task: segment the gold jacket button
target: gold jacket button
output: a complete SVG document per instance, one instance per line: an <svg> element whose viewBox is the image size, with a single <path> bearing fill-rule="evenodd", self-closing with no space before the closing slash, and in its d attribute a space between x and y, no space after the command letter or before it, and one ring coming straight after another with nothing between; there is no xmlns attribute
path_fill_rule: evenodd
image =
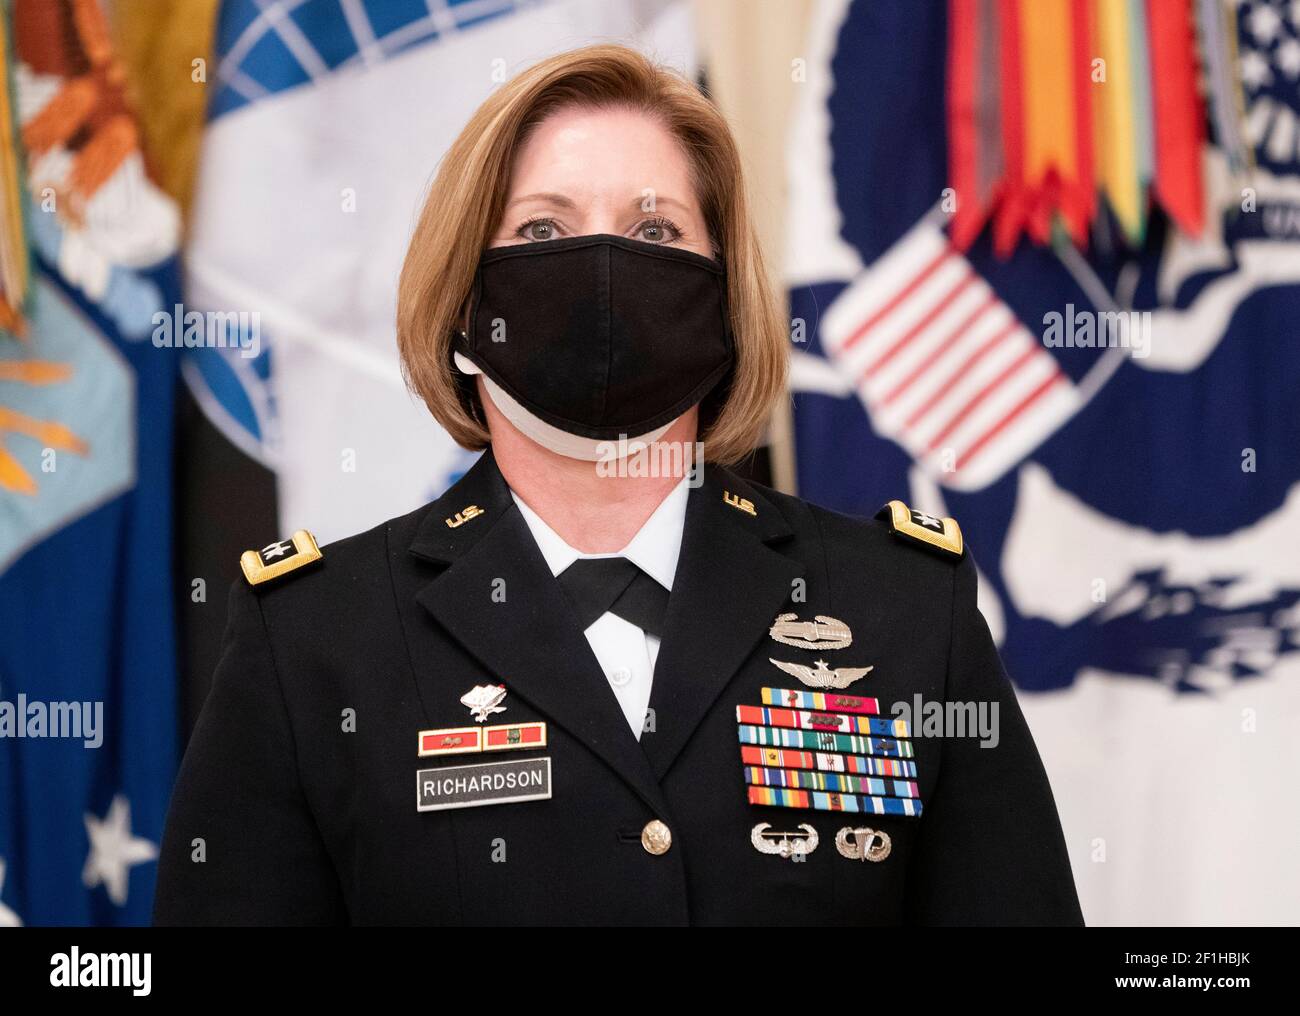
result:
<svg viewBox="0 0 1300 1016"><path fill-rule="evenodd" d="M652 855L660 856L666 853L671 847L672 837L669 827L660 820L656 819L647 823L641 833L641 843L644 849Z"/></svg>

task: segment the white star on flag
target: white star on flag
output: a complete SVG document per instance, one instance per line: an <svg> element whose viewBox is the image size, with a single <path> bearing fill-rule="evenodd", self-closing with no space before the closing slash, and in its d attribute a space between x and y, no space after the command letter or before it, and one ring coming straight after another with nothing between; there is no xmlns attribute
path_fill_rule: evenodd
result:
<svg viewBox="0 0 1300 1016"><path fill-rule="evenodd" d="M1266 86L1272 82L1273 76L1268 60L1257 51L1252 50L1242 54L1239 63L1242 80L1252 91L1256 91Z"/></svg>
<svg viewBox="0 0 1300 1016"><path fill-rule="evenodd" d="M1300 76L1300 41L1294 38L1290 38L1278 46L1275 55L1275 61L1278 66L1288 78L1294 79Z"/></svg>
<svg viewBox="0 0 1300 1016"><path fill-rule="evenodd" d="M151 841L130 835L130 803L124 795L118 794L113 799L107 815L102 821L90 813L85 813L85 823L90 842L90 851L83 873L83 882L88 889L103 883L111 901L119 907L127 902L129 868L134 865L154 860L159 852Z"/></svg>
<svg viewBox="0 0 1300 1016"><path fill-rule="evenodd" d="M23 923L16 913L0 901L0 927L22 927ZM4 890L3 889L6 871L6 867L4 859L0 857L0 891Z"/></svg>
<svg viewBox="0 0 1300 1016"><path fill-rule="evenodd" d="M1282 25L1282 20L1277 11L1266 5L1252 9L1247 16L1248 27L1258 44L1266 46L1276 38Z"/></svg>

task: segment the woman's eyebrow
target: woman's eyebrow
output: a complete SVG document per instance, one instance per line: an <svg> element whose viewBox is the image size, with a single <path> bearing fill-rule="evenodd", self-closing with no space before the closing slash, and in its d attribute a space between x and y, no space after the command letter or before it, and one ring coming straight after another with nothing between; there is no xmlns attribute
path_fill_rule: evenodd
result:
<svg viewBox="0 0 1300 1016"><path fill-rule="evenodd" d="M517 204L533 201L544 201L570 209L576 208L576 204L573 200L562 194L551 192L539 192L512 199L506 207L512 207Z"/></svg>
<svg viewBox="0 0 1300 1016"><path fill-rule="evenodd" d="M650 201L653 209L659 205L670 205L688 213L693 211L687 204L672 197L651 192ZM632 199L630 204L638 209L642 209L647 201L647 195Z"/></svg>
<svg viewBox="0 0 1300 1016"><path fill-rule="evenodd" d="M573 209L577 207L573 199L557 192L537 192L512 199L506 206L508 208L531 201L547 202L568 209ZM669 205L690 213L691 208L683 202L672 197L655 193L651 190L651 195L641 194L630 199L628 205L633 209L642 210L649 196L653 206Z"/></svg>

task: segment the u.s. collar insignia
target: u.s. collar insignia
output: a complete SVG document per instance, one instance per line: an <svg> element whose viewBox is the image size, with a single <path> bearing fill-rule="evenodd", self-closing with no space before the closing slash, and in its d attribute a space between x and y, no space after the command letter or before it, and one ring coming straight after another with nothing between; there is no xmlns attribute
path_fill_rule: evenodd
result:
<svg viewBox="0 0 1300 1016"><path fill-rule="evenodd" d="M507 691L504 685L481 685L472 688L460 698L460 702L471 710L473 717L477 722L482 723L486 721L489 715L504 712L506 708L500 704L506 696Z"/></svg>
<svg viewBox="0 0 1300 1016"><path fill-rule="evenodd" d="M240 560L241 568L248 583L255 586L264 583L321 559L323 555L311 533L305 530L297 530L291 538L271 544L258 551L248 550L243 553Z"/></svg>
<svg viewBox="0 0 1300 1016"><path fill-rule="evenodd" d="M752 501L732 493L725 490L723 499L725 503L736 509L756 517L757 513L754 505Z"/></svg>
<svg viewBox="0 0 1300 1016"><path fill-rule="evenodd" d="M786 613L778 616L769 631L771 638L780 643L800 648L819 650L828 650L845 648L852 644L852 635L850 627L840 620L818 614L813 622L800 622L795 613Z"/></svg>
<svg viewBox="0 0 1300 1016"><path fill-rule="evenodd" d="M960 558L964 550L963 538L957 522L951 517L938 517L911 509L902 501L892 500L877 513L876 518L888 522L894 535L946 556L950 555Z"/></svg>
<svg viewBox="0 0 1300 1016"><path fill-rule="evenodd" d="M817 660L814 667L769 658L770 662L784 672L796 678L806 686L815 688L841 690L848 687L874 669L874 665L861 668L830 668L824 660Z"/></svg>
<svg viewBox="0 0 1300 1016"><path fill-rule="evenodd" d="M449 517L444 520L446 524L449 528L457 528L469 521L485 513L480 507L475 504L470 504L460 511L456 512L453 517Z"/></svg>
<svg viewBox="0 0 1300 1016"><path fill-rule="evenodd" d="M760 852L798 861L802 860L816 849L819 843L818 833L812 825L806 823L800 824L796 831L771 831L769 823L759 823L751 830L751 843Z"/></svg>

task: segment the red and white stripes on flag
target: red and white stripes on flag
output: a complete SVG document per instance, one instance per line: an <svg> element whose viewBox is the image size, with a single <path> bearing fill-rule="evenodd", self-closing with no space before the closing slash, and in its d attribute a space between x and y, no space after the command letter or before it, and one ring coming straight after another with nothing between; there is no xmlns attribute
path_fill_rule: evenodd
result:
<svg viewBox="0 0 1300 1016"><path fill-rule="evenodd" d="M1052 356L957 250L930 217L921 220L838 297L823 319L821 337L826 356L853 383L878 432L896 441L944 485L961 490L979 489L993 482L1021 460L1077 410L1081 401L1075 386Z"/></svg>

